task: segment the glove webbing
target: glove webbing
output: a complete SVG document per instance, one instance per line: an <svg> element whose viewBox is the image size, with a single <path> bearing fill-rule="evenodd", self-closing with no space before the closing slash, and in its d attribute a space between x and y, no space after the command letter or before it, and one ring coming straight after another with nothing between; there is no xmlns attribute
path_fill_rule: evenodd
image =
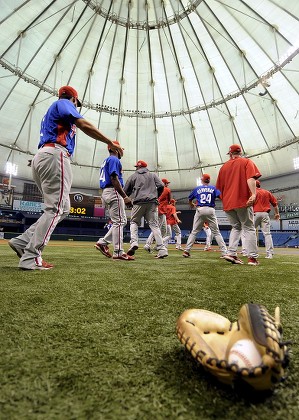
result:
<svg viewBox="0 0 299 420"><path fill-rule="evenodd" d="M281 361L280 351L281 347L281 342L279 334L276 325L275 320L268 312L264 306L260 305L248 304L248 308L250 317L250 321L253 335L256 342L260 345L265 347L267 354L274 358L276 362L280 363Z"/></svg>

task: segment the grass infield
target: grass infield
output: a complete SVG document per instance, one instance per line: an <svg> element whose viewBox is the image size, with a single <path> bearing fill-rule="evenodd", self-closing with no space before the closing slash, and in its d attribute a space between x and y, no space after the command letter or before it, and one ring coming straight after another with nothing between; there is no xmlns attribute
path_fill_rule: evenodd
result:
<svg viewBox="0 0 299 420"><path fill-rule="evenodd" d="M299 297L298 284L299 250L278 250L273 260L264 259L265 254L261 251L261 266L233 265L219 258L219 252L202 252L203 247L192 250L190 259L182 259L182 253L171 246L168 259L156 260L140 246L134 262L114 261L105 257L93 248L93 244L84 242L50 242L43 255L45 260L55 265L54 270L25 272L17 269L18 258L3 239L0 243L0 312L1 316L0 377L0 420L49 419L157 420L230 419L258 420L299 419L298 327L299 323ZM263 304L272 315L276 306L280 306L284 340L293 340L291 359L287 380L279 385L272 394L266 395L247 393L220 384L202 370L182 346L175 334L176 319L187 308L201 308L217 312L233 321L237 319L240 306L250 302Z"/></svg>

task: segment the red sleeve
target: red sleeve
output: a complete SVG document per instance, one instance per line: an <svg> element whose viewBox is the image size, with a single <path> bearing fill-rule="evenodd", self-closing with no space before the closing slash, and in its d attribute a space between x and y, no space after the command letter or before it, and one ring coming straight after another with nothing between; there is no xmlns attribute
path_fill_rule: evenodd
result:
<svg viewBox="0 0 299 420"><path fill-rule="evenodd" d="M276 198L273 194L269 192L270 200L271 205L274 207L276 207L278 204L278 202Z"/></svg>
<svg viewBox="0 0 299 420"><path fill-rule="evenodd" d="M246 170L246 179L249 180L247 179L253 178L258 179L261 175L257 167L254 163L254 162L248 159L247 161Z"/></svg>

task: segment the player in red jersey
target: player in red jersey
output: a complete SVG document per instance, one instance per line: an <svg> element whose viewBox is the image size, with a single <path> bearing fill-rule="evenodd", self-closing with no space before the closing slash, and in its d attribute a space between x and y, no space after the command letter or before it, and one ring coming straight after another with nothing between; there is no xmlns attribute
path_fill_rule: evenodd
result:
<svg viewBox="0 0 299 420"><path fill-rule="evenodd" d="M221 199L223 204L223 208L232 227L229 239L228 253L224 258L228 261L234 264L244 264L237 256L237 250L242 230L243 229L245 237L245 244L248 254L248 265L258 265L258 250L254 222L253 207L256 197L256 181L261 175L256 165L249 159L242 156L241 146L237 144L233 144L229 149L228 153L230 158L221 168L218 175L216 186L221 192Z"/></svg>
<svg viewBox="0 0 299 420"><path fill-rule="evenodd" d="M169 203L172 197L171 193L171 189L167 186L170 184L170 181L163 177L162 181L164 185L164 189L161 195L159 196L158 201L158 213L159 225L164 245L167 246L167 240L166 236L167 232L167 225L166 220L167 206ZM148 238L144 247L145 251L151 252L151 246L154 239L154 237L153 233L151 233Z"/></svg>
<svg viewBox="0 0 299 420"><path fill-rule="evenodd" d="M272 259L274 251L273 242L272 238L271 231L270 219L269 214L271 210L271 204L274 209L274 219L279 221L280 217L277 200L274 196L270 191L261 188L260 180L256 180L256 185L257 189L256 200L253 207L255 228L258 229L260 226L264 237L266 252L266 257L264 258Z"/></svg>
<svg viewBox="0 0 299 420"><path fill-rule="evenodd" d="M177 251L182 249L181 244L181 230L178 224L182 222L181 221L178 216L178 212L175 206L176 201L173 199L171 199L169 205L167 205L166 221L167 223L167 232L166 239L167 241L172 238L172 230L173 230L175 234L176 247Z"/></svg>

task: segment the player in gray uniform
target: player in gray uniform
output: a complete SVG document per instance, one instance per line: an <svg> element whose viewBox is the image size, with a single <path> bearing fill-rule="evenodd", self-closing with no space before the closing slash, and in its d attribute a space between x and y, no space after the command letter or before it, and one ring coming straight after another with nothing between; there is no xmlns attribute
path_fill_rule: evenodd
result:
<svg viewBox="0 0 299 420"><path fill-rule="evenodd" d="M155 173L152 173L148 170L146 162L141 160L136 163L136 172L127 179L124 190L128 196L132 196L133 207L132 210L130 224L130 232L131 236L130 245L127 255L134 255L136 250L138 249L138 230L142 217L144 217L148 223L154 235L156 243L156 247L158 252L155 258L161 259L167 257L168 253L167 249L163 243L158 221L158 198L164 190L164 184Z"/></svg>
<svg viewBox="0 0 299 420"><path fill-rule="evenodd" d="M78 112L75 107L81 107L77 92L72 86L64 86L59 89L59 99L50 106L41 123L40 138L37 152L32 161L32 172L33 178L43 196L45 208L41 217L22 234L10 240L9 245L20 258L19 268L25 270L47 270L53 268L53 265L46 262L42 259L42 251L47 244L56 225L68 215L70 210L70 200L69 195L72 182L72 175L70 157L74 152L76 136L76 127L80 128L85 134L108 145L122 156L123 152L120 145L116 145Z"/></svg>

